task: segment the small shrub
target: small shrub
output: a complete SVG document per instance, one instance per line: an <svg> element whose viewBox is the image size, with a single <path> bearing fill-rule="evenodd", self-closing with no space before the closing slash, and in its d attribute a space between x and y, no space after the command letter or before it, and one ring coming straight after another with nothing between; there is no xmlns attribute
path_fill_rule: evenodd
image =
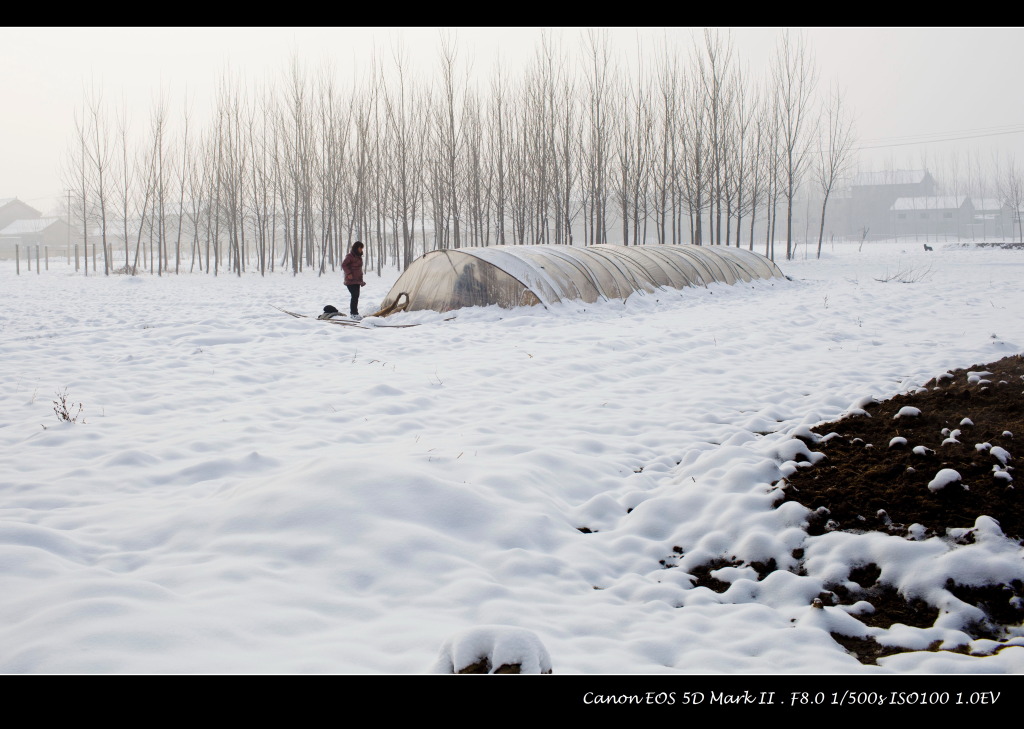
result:
<svg viewBox="0 0 1024 729"><path fill-rule="evenodd" d="M891 274L887 270L884 276L880 278L875 278L876 281L886 283L895 281L901 283L916 283L928 279L932 273L931 265L923 268L915 267L905 267L901 264L895 273Z"/></svg>
<svg viewBox="0 0 1024 729"><path fill-rule="evenodd" d="M66 422L77 423L79 418L82 417L82 422L85 422L82 416L82 411L83 407L81 403L69 402L68 397L67 388L56 393L56 398L53 402L53 409L59 421Z"/></svg>

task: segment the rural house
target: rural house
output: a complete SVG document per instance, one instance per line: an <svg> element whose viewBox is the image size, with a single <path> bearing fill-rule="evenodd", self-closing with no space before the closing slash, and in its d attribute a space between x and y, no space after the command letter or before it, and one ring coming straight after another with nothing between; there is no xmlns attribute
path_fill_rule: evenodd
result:
<svg viewBox="0 0 1024 729"><path fill-rule="evenodd" d="M21 255L26 255L24 251L32 246L49 247L51 251L64 250L67 246L70 229L66 222L61 217L38 217L29 219L19 219L12 222L0 229L0 258L13 258L15 253L15 246L21 246Z"/></svg>
<svg viewBox="0 0 1024 729"><path fill-rule="evenodd" d="M891 230L893 235L922 237L926 240L937 237L950 238L958 238L969 233L973 224L974 208L970 199L965 196L927 196L923 197L902 197L895 200L891 207Z"/></svg>
<svg viewBox="0 0 1024 729"><path fill-rule="evenodd" d="M890 171L858 173L852 182L848 201L849 211L850 235L857 236L867 227L869 239L887 238L897 233L892 226L895 220L892 213L894 204L900 198L921 198L935 196L937 184L931 174L925 170L894 170Z"/></svg>
<svg viewBox="0 0 1024 729"><path fill-rule="evenodd" d="M10 198L0 198L0 231L17 220L41 218L42 213L31 206L14 197Z"/></svg>

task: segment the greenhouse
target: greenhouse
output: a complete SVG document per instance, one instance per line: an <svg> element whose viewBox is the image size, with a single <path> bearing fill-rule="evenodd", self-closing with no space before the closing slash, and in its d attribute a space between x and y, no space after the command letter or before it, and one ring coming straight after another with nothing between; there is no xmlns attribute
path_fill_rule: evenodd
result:
<svg viewBox="0 0 1024 729"><path fill-rule="evenodd" d="M652 293L659 287L676 289L718 282L729 284L784 276L780 269L766 257L748 250L725 246L660 245L640 246L598 245L583 247L547 245L543 246L492 246L431 251L414 261L398 279L382 303L379 316L402 310L430 310L445 312L464 307L496 305L505 308L529 305L544 305L575 300L590 303L600 300L623 299L636 292Z"/></svg>

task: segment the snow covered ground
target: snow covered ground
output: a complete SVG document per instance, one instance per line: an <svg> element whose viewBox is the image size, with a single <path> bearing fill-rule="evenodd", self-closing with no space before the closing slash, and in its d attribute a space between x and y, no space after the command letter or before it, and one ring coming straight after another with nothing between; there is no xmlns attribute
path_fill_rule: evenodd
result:
<svg viewBox="0 0 1024 729"><path fill-rule="evenodd" d="M773 510L772 484L796 467L793 430L838 417L868 395L881 399L920 385L938 373L1024 352L1024 252L909 243L827 246L822 260L778 261L792 279L667 292L590 305L458 311L454 320L429 312L395 315L386 323L418 323L416 328L360 329L286 316L272 306L318 314L324 304L348 305L340 275L84 277L57 263L41 275L0 264L0 673L423 673L443 669L480 644L555 674L708 673L1024 673L1024 631L991 657L915 650L864 666L830 638L828 630L856 629L844 608L810 606L826 581L872 560L904 591L940 603L946 613L933 628L870 629L878 641L922 649L936 640L962 645L970 609L942 590L946 576L1002 581L1024 578L1024 553L989 520L979 520L975 544L838 533L807 537L804 508L792 502ZM722 594L691 585L686 570L720 557L777 562L781 569L760 582L750 567L729 567L714 574L733 586ZM362 311L372 311L398 275L393 272L364 288ZM75 423L59 421L52 408L60 392L82 412ZM804 549L806 575L788 572L796 548ZM920 280L877 282L899 272Z"/></svg>

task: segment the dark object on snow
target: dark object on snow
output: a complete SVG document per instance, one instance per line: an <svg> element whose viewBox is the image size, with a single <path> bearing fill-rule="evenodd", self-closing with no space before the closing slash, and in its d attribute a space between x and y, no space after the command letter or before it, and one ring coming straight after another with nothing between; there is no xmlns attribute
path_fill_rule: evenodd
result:
<svg viewBox="0 0 1024 729"><path fill-rule="evenodd" d="M925 243L924 246L924 250L927 251L933 251L933 247L932 247Z"/></svg>
<svg viewBox="0 0 1024 729"><path fill-rule="evenodd" d="M325 305L323 311L323 313L316 318L324 320L343 317L344 315L337 308L332 305Z"/></svg>

